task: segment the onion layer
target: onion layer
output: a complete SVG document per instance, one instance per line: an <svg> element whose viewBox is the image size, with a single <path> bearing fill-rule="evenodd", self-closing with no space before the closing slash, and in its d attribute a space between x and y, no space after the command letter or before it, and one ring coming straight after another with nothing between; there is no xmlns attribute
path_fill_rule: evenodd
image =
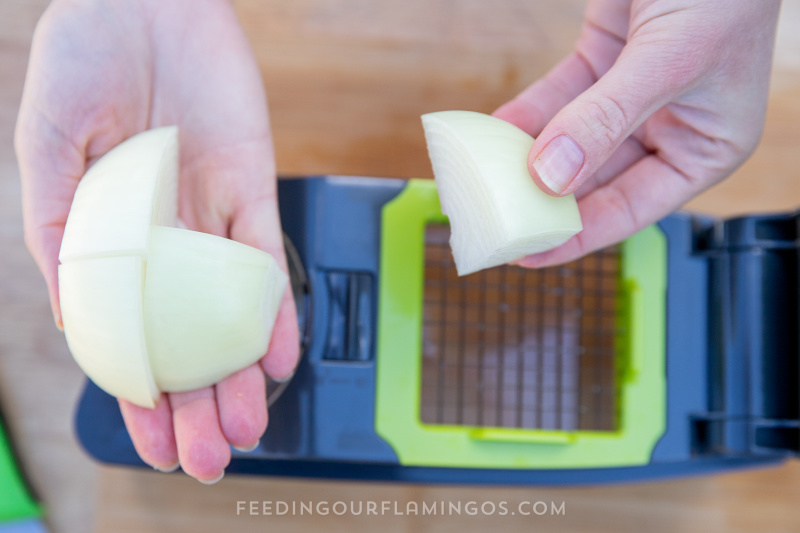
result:
<svg viewBox="0 0 800 533"><path fill-rule="evenodd" d="M464 275L559 246L583 229L575 196L554 197L543 192L533 181L528 171L527 158L534 139L516 126L492 116L468 111L444 111L422 115L422 121L443 212L448 215L451 227L451 247L459 275Z"/></svg>

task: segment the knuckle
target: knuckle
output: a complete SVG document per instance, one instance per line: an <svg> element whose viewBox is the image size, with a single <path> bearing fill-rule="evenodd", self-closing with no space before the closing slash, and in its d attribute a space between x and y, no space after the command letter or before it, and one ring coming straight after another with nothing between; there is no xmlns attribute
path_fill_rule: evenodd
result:
<svg viewBox="0 0 800 533"><path fill-rule="evenodd" d="M581 114L581 118L593 137L610 145L616 145L627 134L630 127L630 122L624 108L615 97L603 96L589 101Z"/></svg>
<svg viewBox="0 0 800 533"><path fill-rule="evenodd" d="M633 203L627 193L623 190L616 189L616 194L610 195L609 199L610 207L618 212L622 216L626 223L627 227L632 228L640 228L640 223L639 218L635 209Z"/></svg>

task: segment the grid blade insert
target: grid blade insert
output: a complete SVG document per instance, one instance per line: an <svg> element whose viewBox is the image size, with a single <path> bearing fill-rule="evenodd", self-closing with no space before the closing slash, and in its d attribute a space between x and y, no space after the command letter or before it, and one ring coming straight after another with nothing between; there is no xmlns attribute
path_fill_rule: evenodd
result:
<svg viewBox="0 0 800 533"><path fill-rule="evenodd" d="M613 431L617 429L617 386L615 342L622 331L618 315L620 252L618 247L610 247L565 265L535 270L505 265L458 278L449 247L449 227L441 225L428 225L425 236L425 274L422 341L421 422L429 424L530 429Z"/></svg>

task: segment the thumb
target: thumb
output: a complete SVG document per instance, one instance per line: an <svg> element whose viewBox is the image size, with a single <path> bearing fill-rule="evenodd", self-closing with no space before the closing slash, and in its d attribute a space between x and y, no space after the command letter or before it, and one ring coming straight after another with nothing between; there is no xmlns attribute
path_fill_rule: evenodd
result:
<svg viewBox="0 0 800 533"><path fill-rule="evenodd" d="M559 196L572 193L601 167L615 151L650 115L673 99L688 83L686 76L674 74L681 71L670 66L664 52L653 46L637 46L629 42L612 68L588 89L559 111L541 132L531 149L528 159L528 166L531 176L544 191ZM671 50L672 63L681 59Z"/></svg>
<svg viewBox="0 0 800 533"><path fill-rule="evenodd" d="M54 319L57 327L63 331L58 292L58 257L66 220L70 209L72 198L85 168L83 151L70 142L40 117L32 118L24 107L15 131L15 145L21 180L25 243L45 278Z"/></svg>
<svg viewBox="0 0 800 533"><path fill-rule="evenodd" d="M271 254L287 276L291 276L286 254L278 209L277 196L273 193L266 197L253 199L238 210L231 225L230 234L232 239L261 249ZM262 369L274 379L285 380L292 376L300 355L300 333L298 328L297 311L291 281L285 289L280 307L273 329L267 355L261 361Z"/></svg>

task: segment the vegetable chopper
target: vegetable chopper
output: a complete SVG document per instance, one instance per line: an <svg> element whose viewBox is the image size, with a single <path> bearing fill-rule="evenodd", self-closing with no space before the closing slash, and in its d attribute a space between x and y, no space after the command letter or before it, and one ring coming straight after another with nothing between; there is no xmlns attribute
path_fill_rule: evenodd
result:
<svg viewBox="0 0 800 533"><path fill-rule="evenodd" d="M228 472L273 475L440 483L573 484L641 480L773 464L800 453L800 333L799 214L777 214L721 220L675 213L618 245L565 265L535 271L505 265L458 279L447 244L448 231L433 181L340 177L317 177L279 181L279 200L304 350L295 377L279 389L270 382L270 424L257 450L246 453L235 451ZM115 400L88 381L78 407L75 426L81 443L94 458L111 464L142 465L127 434Z"/></svg>

